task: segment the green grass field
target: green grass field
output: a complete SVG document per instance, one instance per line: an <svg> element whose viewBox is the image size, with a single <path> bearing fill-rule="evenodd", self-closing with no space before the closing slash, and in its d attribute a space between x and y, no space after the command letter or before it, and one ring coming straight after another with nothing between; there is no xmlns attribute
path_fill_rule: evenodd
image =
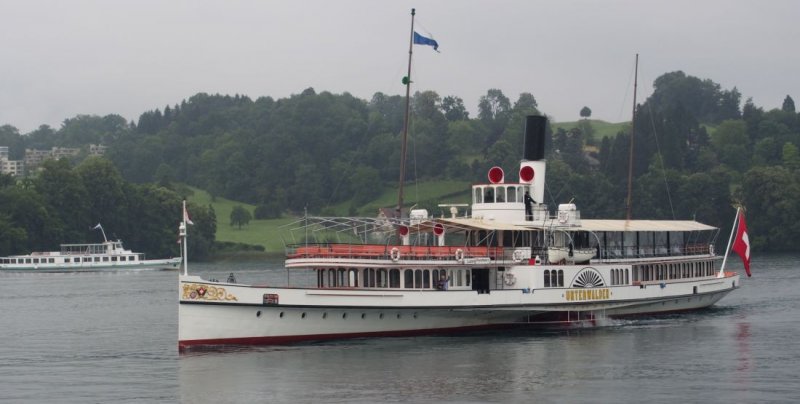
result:
<svg viewBox="0 0 800 404"><path fill-rule="evenodd" d="M613 137L621 131L629 130L630 122L611 123L600 120L589 120L590 123L595 132L593 137L597 140L601 140L606 137ZM554 131L560 128L567 130L574 128L581 122L579 121L574 121L570 122L566 122L552 123L552 127Z"/></svg>

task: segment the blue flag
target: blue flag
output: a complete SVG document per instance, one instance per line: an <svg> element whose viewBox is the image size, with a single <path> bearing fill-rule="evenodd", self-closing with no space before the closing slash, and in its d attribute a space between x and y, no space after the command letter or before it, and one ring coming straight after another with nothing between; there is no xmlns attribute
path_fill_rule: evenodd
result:
<svg viewBox="0 0 800 404"><path fill-rule="evenodd" d="M422 36L415 31L413 34L413 43L415 44L424 45L428 45L433 46L434 50L438 52L438 44L436 40Z"/></svg>

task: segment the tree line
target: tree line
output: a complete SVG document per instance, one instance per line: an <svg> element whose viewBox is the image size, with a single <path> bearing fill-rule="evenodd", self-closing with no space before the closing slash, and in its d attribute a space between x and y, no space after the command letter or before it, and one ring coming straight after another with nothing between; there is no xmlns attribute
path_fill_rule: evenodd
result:
<svg viewBox="0 0 800 404"><path fill-rule="evenodd" d="M400 139L403 128L404 100L402 96L377 93L365 101L347 93L335 94L308 89L286 98L197 94L175 105L144 112L134 123L117 116L80 116L66 120L58 130L45 126L23 136L9 126L0 127L0 144L10 145L12 157L27 147L77 146L99 142L109 146L107 157L125 181L133 188L183 183L202 188L214 195L254 204L256 220L288 214L326 213L331 205L347 201L356 208L375 198L399 179ZM677 71L664 74L654 81L654 91L636 110L633 218L694 219L729 230L735 203L746 206L755 249L794 250L791 240L800 233L792 218L800 215L794 193L800 190L800 120L789 95L780 109L766 110L743 98L737 89L723 89L719 84ZM522 93L513 101L498 89L490 89L479 101L477 116L471 117L460 97L423 90L412 95L407 180L452 179L482 181L488 168L497 165L506 169L508 181L514 181L521 153L525 115L542 114L532 93ZM548 181L545 202L553 206L574 199L586 217L624 218L628 168L630 127L613 137L596 137L590 121L585 120L572 130L547 130Z"/></svg>
<svg viewBox="0 0 800 404"><path fill-rule="evenodd" d="M151 259L179 256L178 225L182 217L182 193L153 183L135 184L124 180L112 162L101 157L91 157L74 166L66 159L45 161L37 175L20 181L8 175L0 175L0 255L25 254L35 251L55 251L60 244L97 243L104 241L102 234L93 228L100 223L110 239L122 239L125 247L137 252L146 252ZM194 225L189 226L189 254L195 259L201 260L207 257L215 240L216 220L212 208L189 205Z"/></svg>

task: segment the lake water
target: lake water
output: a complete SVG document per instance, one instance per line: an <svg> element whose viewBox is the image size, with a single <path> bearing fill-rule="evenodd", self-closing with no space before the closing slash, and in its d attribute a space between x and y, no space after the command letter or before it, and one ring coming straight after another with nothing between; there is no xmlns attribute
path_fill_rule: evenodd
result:
<svg viewBox="0 0 800 404"><path fill-rule="evenodd" d="M800 402L800 305L798 255L771 255L752 258L754 277L742 280L742 287L710 309L692 313L621 321L609 320L595 327L492 332L455 336L367 339L183 354L177 352L177 272L173 270L118 273L0 273L0 401L25 403L162 402L209 403L301 402L671 402L744 403L748 402ZM233 271L240 282L286 281L280 262L195 264L191 272L223 280Z"/></svg>

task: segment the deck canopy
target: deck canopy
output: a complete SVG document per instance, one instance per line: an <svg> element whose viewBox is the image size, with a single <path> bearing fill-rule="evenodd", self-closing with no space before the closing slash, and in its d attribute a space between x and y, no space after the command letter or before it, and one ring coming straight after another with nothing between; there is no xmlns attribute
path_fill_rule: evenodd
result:
<svg viewBox="0 0 800 404"><path fill-rule="evenodd" d="M466 230L507 231L551 230L556 229L567 231L612 232L676 232L709 231L717 230L717 228L699 222L688 220L594 220L582 219L579 226L560 226L552 220L545 222L528 222L506 223L483 219L467 218L440 218L433 221L428 221L412 227L412 231L424 232L432 230L432 226L439 222L448 229L452 228Z"/></svg>

